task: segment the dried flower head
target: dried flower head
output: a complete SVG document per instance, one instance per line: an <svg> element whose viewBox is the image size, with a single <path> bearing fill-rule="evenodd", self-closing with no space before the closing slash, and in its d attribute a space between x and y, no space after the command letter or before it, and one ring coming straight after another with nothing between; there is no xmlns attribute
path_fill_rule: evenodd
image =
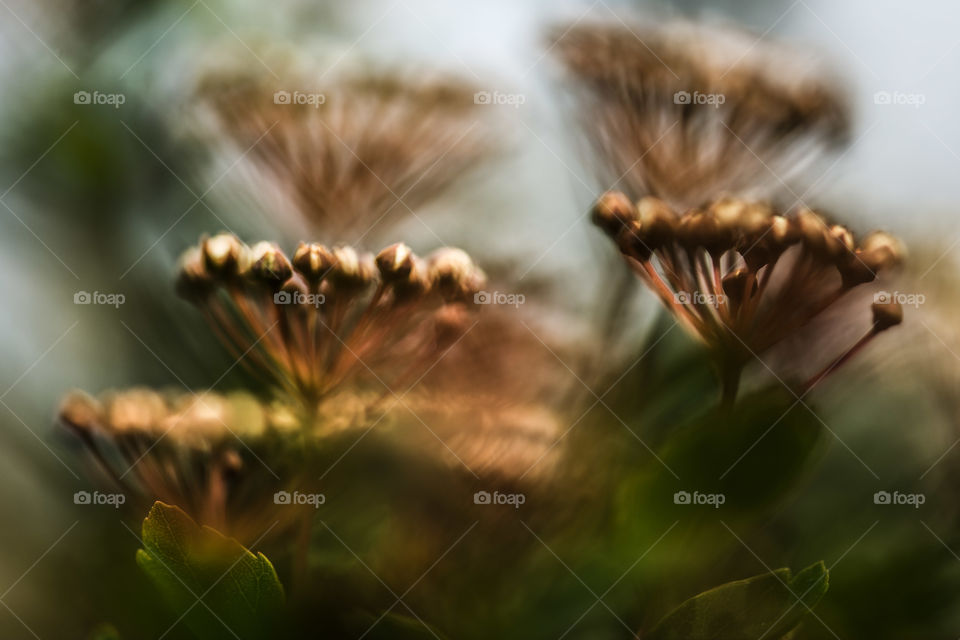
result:
<svg viewBox="0 0 960 640"><path fill-rule="evenodd" d="M803 56L731 29L679 22L659 28L628 27L622 24L581 24L556 31L553 48L582 90L584 128L610 174L602 176L606 184L623 183L630 197L656 196L681 209L697 206L724 193L768 197L820 150L846 142L851 124L845 98L836 85L823 79L822 69L808 69L801 65Z"/></svg>
<svg viewBox="0 0 960 640"><path fill-rule="evenodd" d="M684 326L717 353L718 359L738 372L746 361L796 333L854 288L874 280L878 272L897 265L904 253L899 241L882 231L868 235L858 248L851 232L840 225L828 225L819 215L805 208L788 217L776 214L768 205L728 197L680 216L663 201L647 196L631 207L623 194L609 193L600 198L593 211L593 219L615 242L634 270ZM872 336L900 322L895 309L876 304Z"/></svg>
<svg viewBox="0 0 960 640"><path fill-rule="evenodd" d="M364 234L383 220L391 223L446 192L448 188L493 151L490 136L484 134L474 100L475 89L455 79L393 73L360 73L320 82L307 74L289 70L281 82L268 75L245 71L212 73L203 78L198 95L211 121L202 128L215 131L215 141L245 153L245 166L252 168L259 194L274 198L269 210L296 212L301 230L322 233L325 238L342 239L353 233ZM299 101L297 95L309 93L311 100Z"/></svg>
<svg viewBox="0 0 960 640"><path fill-rule="evenodd" d="M403 244L393 244L375 256L347 246L332 247L301 243L290 260L275 244L262 242L248 248L231 234L220 234L187 251L182 259L177 289L186 298L198 305L219 336L241 362L311 408L348 380L373 382L376 388L390 392L417 379L469 325L474 293L482 287L486 277L464 251L445 247L422 259Z"/></svg>
<svg viewBox="0 0 960 640"><path fill-rule="evenodd" d="M227 520L230 489L240 476L251 472L250 466L258 463L248 455L247 442L254 443L272 430L281 429L283 425L273 417L277 414L246 393L217 394L213 393L161 393L141 387L128 390L103 393L99 398L77 391L69 393L61 402L58 421L81 442L100 474L130 496L138 498L143 509L157 499L179 505L207 524L235 529L241 523Z"/></svg>

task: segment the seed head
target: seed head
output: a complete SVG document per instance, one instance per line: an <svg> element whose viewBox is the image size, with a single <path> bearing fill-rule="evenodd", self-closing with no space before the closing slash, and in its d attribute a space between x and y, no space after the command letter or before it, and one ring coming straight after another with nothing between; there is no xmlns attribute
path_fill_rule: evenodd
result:
<svg viewBox="0 0 960 640"><path fill-rule="evenodd" d="M768 204L726 197L678 217L665 202L649 197L639 201L637 218L625 220L614 240L635 271L689 330L711 347L718 356L744 360L779 343L807 325L852 288L875 278L871 266L882 269L894 264L902 253L899 241L885 233L871 234L859 249L852 233L841 225L827 226L820 214L805 208L791 216L777 215ZM891 326L894 310L884 310L878 326ZM610 218L601 218L597 223L606 225Z"/></svg>

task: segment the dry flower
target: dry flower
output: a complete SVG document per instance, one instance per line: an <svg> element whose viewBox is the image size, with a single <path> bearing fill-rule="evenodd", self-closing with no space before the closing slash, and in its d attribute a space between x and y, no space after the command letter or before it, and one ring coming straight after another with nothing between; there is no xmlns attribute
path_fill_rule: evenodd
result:
<svg viewBox="0 0 960 640"><path fill-rule="evenodd" d="M724 193L768 197L783 186L782 180L805 166L817 151L846 142L850 126L847 102L837 84L824 79L823 69L805 67L797 53L733 29L679 22L660 27L631 27L621 24L582 23L555 31L553 48L584 93L583 125L608 172L603 182L614 186L621 181L630 197L656 196L681 209L697 206Z"/></svg>
<svg viewBox="0 0 960 640"><path fill-rule="evenodd" d="M402 244L389 245L375 257L348 246L333 247L301 243L291 260L273 243L259 243L250 248L231 235L220 234L187 251L181 262L178 291L202 310L221 339L240 361L311 409L347 380L374 382L374 387L391 393L414 381L469 327L474 293L482 287L486 276L461 249L441 248L423 260Z"/></svg>
<svg viewBox="0 0 960 640"><path fill-rule="evenodd" d="M459 179L494 150L490 135L485 135L474 100L475 89L456 79L397 73L355 73L319 82L306 73L287 70L282 81L250 70L212 72L202 79L198 97L208 120L203 131L215 130L214 142L245 153L245 166L252 168L258 195L277 199L266 203L271 210L297 213L299 230L321 234L328 239L343 239L352 234L364 234L382 221L393 222L444 193ZM294 90L311 91L312 101L300 103Z"/></svg>
<svg viewBox="0 0 960 640"><path fill-rule="evenodd" d="M238 532L244 528L244 517L228 517L228 506L231 488L240 476L252 473L248 466L259 464L248 453L247 442L255 443L272 431L280 430L274 418L277 411L263 406L251 395L244 393L160 393L143 387L128 390L107 392L96 398L78 390L70 393L61 402L58 421L79 439L102 476L127 495L138 498L138 507L145 508L157 500L178 504L205 523ZM244 509L242 513L252 517L254 509ZM258 524L248 530L257 531Z"/></svg>
<svg viewBox="0 0 960 640"><path fill-rule="evenodd" d="M815 212L803 208L790 217L779 215L766 204L726 198L680 216L661 200L645 196L628 212L624 195L608 193L601 197L593 211L594 221L613 239L634 270L678 320L715 353L732 394L744 363L794 334L856 287L874 280L878 271L894 267L903 258L903 248L895 238L881 231L868 235L858 248L850 231L839 225L830 226ZM872 336L900 322L897 308L875 305Z"/></svg>

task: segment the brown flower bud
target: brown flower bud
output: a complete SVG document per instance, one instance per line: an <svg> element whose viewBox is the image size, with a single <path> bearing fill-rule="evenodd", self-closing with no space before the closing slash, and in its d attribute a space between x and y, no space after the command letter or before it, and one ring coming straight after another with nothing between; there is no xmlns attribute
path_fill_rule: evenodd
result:
<svg viewBox="0 0 960 640"><path fill-rule="evenodd" d="M591 221L612 237L616 237L623 225L636 218L636 211L633 204L626 195L618 191L608 191L597 200L591 212Z"/></svg>
<svg viewBox="0 0 960 640"><path fill-rule="evenodd" d="M761 202L749 203L745 209L740 220L740 230L744 235L753 239L762 234L768 229L773 217L773 210L768 204Z"/></svg>
<svg viewBox="0 0 960 640"><path fill-rule="evenodd" d="M869 234L862 243L862 257L864 262L874 271L893 268L901 263L905 253L902 243L895 237L885 232L879 231Z"/></svg>
<svg viewBox="0 0 960 640"><path fill-rule="evenodd" d="M652 251L645 241L641 224L638 220L634 220L624 226L616 238L619 249L625 255L642 262L648 260Z"/></svg>
<svg viewBox="0 0 960 640"><path fill-rule="evenodd" d="M415 265L413 253L409 247L402 243L396 243L381 250L376 257L376 263L383 280L387 282L403 281L408 279Z"/></svg>
<svg viewBox="0 0 960 640"><path fill-rule="evenodd" d="M892 301L884 303L878 302L872 304L873 319L874 325L874 332L878 333L891 327L899 325L903 319L903 312L901 304L898 302Z"/></svg>
<svg viewBox="0 0 960 640"><path fill-rule="evenodd" d="M715 217L700 211L694 211L687 214L681 221L679 232L680 241L689 249L694 249L698 247L703 247L709 251L717 248L718 244L723 244L724 238L720 230L719 224Z"/></svg>
<svg viewBox="0 0 960 640"><path fill-rule="evenodd" d="M747 213L747 203L741 200L732 198L724 198L711 204L708 211L716 220L720 228L726 230L739 230L740 227Z"/></svg>
<svg viewBox="0 0 960 640"><path fill-rule="evenodd" d="M294 255L293 266L308 282L317 282L326 276L335 263L335 258L332 252L326 247L317 243L306 244L301 242Z"/></svg>
<svg viewBox="0 0 960 640"><path fill-rule="evenodd" d="M103 408L100 402L85 392L79 391L72 391L62 400L59 411L59 420L65 426L82 434L88 433L100 425L103 413Z"/></svg>
<svg viewBox="0 0 960 640"><path fill-rule="evenodd" d="M460 299L472 296L477 291L482 288L486 280L485 274L475 265L467 253L459 249L451 247L444 247L434 251L428 258L428 265L430 280L446 299L455 298Z"/></svg>
<svg viewBox="0 0 960 640"><path fill-rule="evenodd" d="M106 421L116 433L134 432L143 433L161 433L160 424L164 417L169 413L166 402L160 394L149 389L138 388L123 391L111 395L107 401Z"/></svg>
<svg viewBox="0 0 960 640"><path fill-rule="evenodd" d="M828 242L827 247L835 256L844 256L854 250L854 238L852 233L847 229L841 225L834 225L829 229Z"/></svg>
<svg viewBox="0 0 960 640"><path fill-rule="evenodd" d="M376 279L376 267L373 257L369 254L360 254L351 246L339 246L333 249L334 265L330 274L330 279L335 286L341 288L363 287Z"/></svg>
<svg viewBox="0 0 960 640"><path fill-rule="evenodd" d="M822 217L809 209L805 208L799 211L795 220L800 238L808 250L817 253L823 253L828 251L827 246L827 240L829 233L827 225Z"/></svg>
<svg viewBox="0 0 960 640"><path fill-rule="evenodd" d="M637 215L642 229L645 242L651 249L655 250L665 243L672 240L678 227L679 219L676 213L663 201L653 197L644 197L637 204Z"/></svg>
<svg viewBox="0 0 960 640"><path fill-rule="evenodd" d="M206 269L204 257L201 247L190 247L179 259L179 264L175 287L176 292L185 299L193 301L200 301L207 297L215 288L215 282Z"/></svg>
<svg viewBox="0 0 960 640"><path fill-rule="evenodd" d="M245 246L233 233L221 233L209 238L204 238L201 243L205 267L210 274L220 277L230 277L239 274Z"/></svg>
<svg viewBox="0 0 960 640"><path fill-rule="evenodd" d="M263 283L273 288L278 288L293 274L293 269L289 260L276 244L264 241L256 244L250 251L251 263L247 273L253 280Z"/></svg>
<svg viewBox="0 0 960 640"><path fill-rule="evenodd" d="M799 240L798 228L792 224L788 219L782 216L776 215L770 219L770 240L781 248L785 248Z"/></svg>

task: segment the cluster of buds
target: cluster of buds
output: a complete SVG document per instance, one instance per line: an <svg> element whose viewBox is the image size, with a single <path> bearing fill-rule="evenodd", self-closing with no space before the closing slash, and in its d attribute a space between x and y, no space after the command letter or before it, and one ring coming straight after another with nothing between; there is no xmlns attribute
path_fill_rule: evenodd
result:
<svg viewBox="0 0 960 640"><path fill-rule="evenodd" d="M80 391L70 392L61 403L58 422L82 444L101 476L133 499L140 499L146 506L157 500L180 505L202 521L215 526L226 527L227 509L230 488L247 469L247 442L253 443L269 431L285 429L283 415L265 407L249 394L184 393L160 393L148 389L137 388L123 391L107 392L96 398Z"/></svg>
<svg viewBox="0 0 960 640"><path fill-rule="evenodd" d="M238 360L312 409L343 382L372 376L387 393L401 390L434 364L468 327L475 293L483 287L485 276L464 251L446 246L421 259L404 244L393 244L375 256L347 246L330 247L301 243L291 259L274 243L262 242L249 248L233 235L224 233L201 241L182 256L177 288L180 294L201 308L218 335Z"/></svg>
<svg viewBox="0 0 960 640"><path fill-rule="evenodd" d="M769 205L727 198L679 215L661 200L648 196L635 204L620 192L608 192L599 199L592 211L593 221L613 238L635 272L652 289L678 320L726 361L741 364L794 334L857 286L873 281L879 272L898 265L904 252L899 241L885 232L873 232L857 244L851 231L840 225L830 225L819 215L805 208L790 216L777 215ZM873 304L874 322L870 337L900 322L903 314L897 302Z"/></svg>

